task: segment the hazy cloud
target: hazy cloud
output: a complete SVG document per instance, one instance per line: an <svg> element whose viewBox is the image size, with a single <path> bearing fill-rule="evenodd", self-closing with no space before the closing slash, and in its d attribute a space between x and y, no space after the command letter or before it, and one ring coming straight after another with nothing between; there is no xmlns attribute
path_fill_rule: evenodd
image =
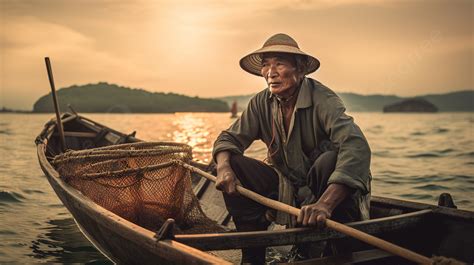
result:
<svg viewBox="0 0 474 265"><path fill-rule="evenodd" d="M323 65L313 76L337 91L411 95L473 88L473 56L472 1L405 1L350 0L326 1L185 1L72 1L50 0L46 1L4 0L1 4L0 24L1 66L1 106L29 109L38 97L49 92L43 57L51 56L57 87L103 81L155 91L171 92L208 97L236 94L250 94L265 87L264 81L240 70L238 60L246 54L260 47L270 35L280 32L288 33L298 41L303 50L319 58Z"/></svg>

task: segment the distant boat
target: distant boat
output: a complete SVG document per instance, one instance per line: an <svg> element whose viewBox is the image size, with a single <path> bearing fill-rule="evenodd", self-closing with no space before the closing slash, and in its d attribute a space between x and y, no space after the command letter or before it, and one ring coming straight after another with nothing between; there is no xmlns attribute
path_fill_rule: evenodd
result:
<svg viewBox="0 0 474 265"><path fill-rule="evenodd" d="M234 101L231 108L231 118L236 118L238 117L237 112L237 103L238 102Z"/></svg>

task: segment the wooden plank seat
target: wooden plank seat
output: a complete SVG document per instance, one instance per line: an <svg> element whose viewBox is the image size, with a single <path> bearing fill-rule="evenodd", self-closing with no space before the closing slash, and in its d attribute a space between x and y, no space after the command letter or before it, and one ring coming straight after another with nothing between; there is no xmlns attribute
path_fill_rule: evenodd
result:
<svg viewBox="0 0 474 265"><path fill-rule="evenodd" d="M98 133L90 132L79 132L69 131L65 131L64 134L65 137L72 137L89 138L95 138L97 134ZM57 134L58 133L53 134L56 136Z"/></svg>
<svg viewBox="0 0 474 265"><path fill-rule="evenodd" d="M227 233L203 234L197 234L175 235L172 239L185 244L203 250L220 250L248 247L288 245L347 237L345 235L335 231L326 229L322 230L314 228L292 228L282 230L272 231L239 232ZM374 234L397 230L415 226L424 220L432 212L429 208L419 211L393 216L363 221L349 223L345 224L369 234Z"/></svg>
<svg viewBox="0 0 474 265"><path fill-rule="evenodd" d="M298 261L290 263L277 263L280 265L286 264L305 265L338 265L353 264L383 259L383 258L392 257L393 255L385 251L378 249L373 249L369 250L366 250L347 253L339 255L319 258L312 259L308 259L303 261Z"/></svg>

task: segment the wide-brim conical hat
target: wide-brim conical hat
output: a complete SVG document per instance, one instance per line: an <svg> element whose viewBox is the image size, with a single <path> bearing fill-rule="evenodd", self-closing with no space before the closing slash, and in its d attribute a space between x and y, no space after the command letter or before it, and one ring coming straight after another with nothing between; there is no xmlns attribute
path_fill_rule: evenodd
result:
<svg viewBox="0 0 474 265"><path fill-rule="evenodd" d="M285 34L280 33L272 36L264 43L263 47L245 56L241 59L239 63L242 69L254 75L261 76L262 58L264 53L283 53L296 54L304 56L308 59L306 61L307 63L304 74L305 75L309 74L315 71L319 68L320 64L319 60L312 56L300 50L298 45L296 41L289 36Z"/></svg>

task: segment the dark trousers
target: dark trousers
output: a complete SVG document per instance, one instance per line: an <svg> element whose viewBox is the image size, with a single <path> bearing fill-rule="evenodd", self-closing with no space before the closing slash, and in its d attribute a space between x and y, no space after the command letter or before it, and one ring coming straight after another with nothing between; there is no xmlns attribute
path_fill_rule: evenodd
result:
<svg viewBox="0 0 474 265"><path fill-rule="evenodd" d="M242 186L268 198L278 199L278 194L279 178L277 174L271 167L260 161L240 155L232 155L230 160L231 166ZM224 198L228 211L232 216L235 224L238 231L244 231L265 230L269 223L265 218L266 207L242 196L230 196L224 193ZM307 185L311 194L306 194L314 197L313 203L317 201L327 188L327 182L335 167L337 159L337 154L334 150L323 153L316 159L308 173L307 178ZM351 198L347 198L333 211L331 219L341 222L346 222L355 221L360 219L360 213ZM243 249L243 261L255 264L259 264L264 263L264 258L265 248L254 248L250 249ZM263 251L263 262L261 256Z"/></svg>

